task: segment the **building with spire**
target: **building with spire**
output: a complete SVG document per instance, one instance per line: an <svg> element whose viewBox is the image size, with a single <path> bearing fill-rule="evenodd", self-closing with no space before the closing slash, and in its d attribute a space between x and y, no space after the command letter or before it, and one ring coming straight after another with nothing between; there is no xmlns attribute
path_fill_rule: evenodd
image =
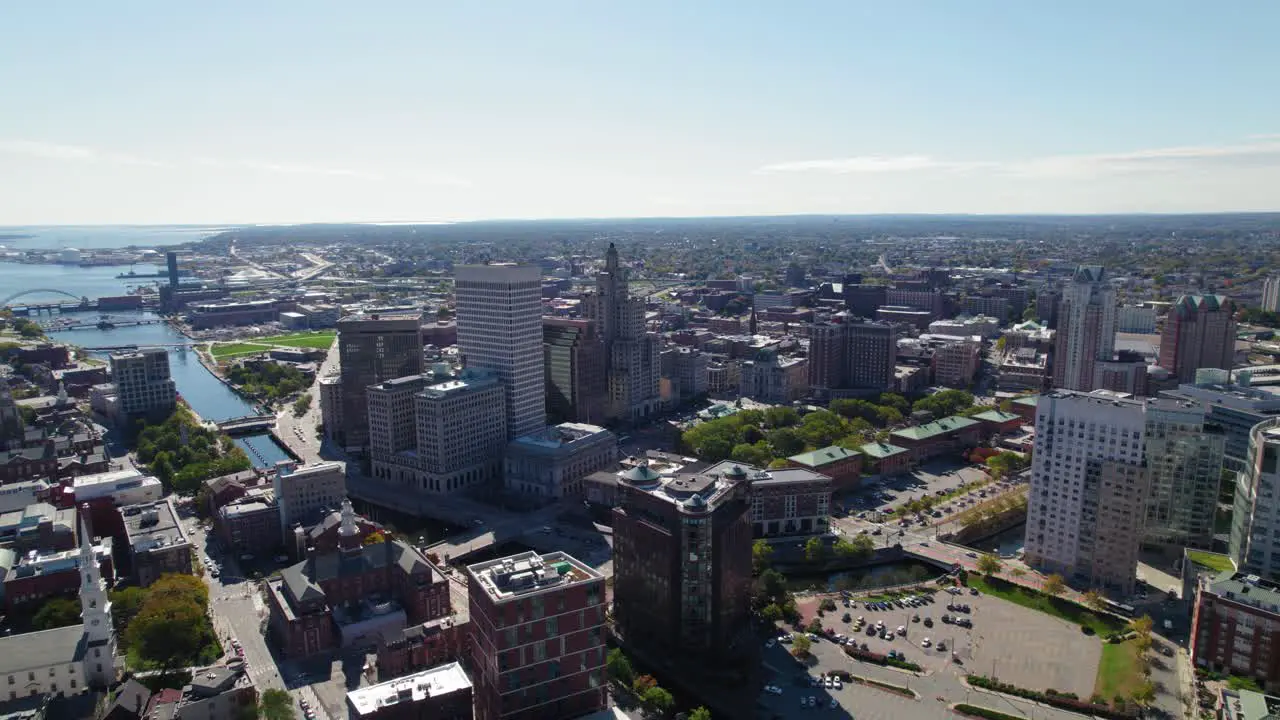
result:
<svg viewBox="0 0 1280 720"><path fill-rule="evenodd" d="M77 695L91 688L105 689L116 682L116 639L111 616L111 605L105 584L101 576L91 536L82 522L78 562L81 579L79 593L82 610L80 624L0 638L0 703L4 700L2 693L7 689L9 700L37 695L60 696Z"/></svg>
<svg viewBox="0 0 1280 720"><path fill-rule="evenodd" d="M278 579L268 582L269 633L286 658L295 659L334 649L385 643L400 638L405 628L452 614L448 582L442 572L418 551L403 541L365 537L349 500L342 500L337 551L313 554L303 561L283 569Z"/></svg>
<svg viewBox="0 0 1280 720"><path fill-rule="evenodd" d="M587 318L595 321L606 348L606 373L608 380L608 414L610 418L624 422L636 422L661 409L659 343L658 337L649 335L646 328L644 298L630 297L627 270L621 267L617 248L611 243L606 254L605 268L596 276L596 291L583 296L582 307Z"/></svg>

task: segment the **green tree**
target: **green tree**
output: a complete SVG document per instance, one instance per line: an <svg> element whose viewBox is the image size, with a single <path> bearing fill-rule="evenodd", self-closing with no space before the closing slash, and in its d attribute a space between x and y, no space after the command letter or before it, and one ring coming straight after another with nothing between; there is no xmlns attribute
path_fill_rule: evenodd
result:
<svg viewBox="0 0 1280 720"><path fill-rule="evenodd" d="M1083 593L1082 598L1085 605L1091 609L1096 611L1100 611L1106 609L1106 604L1102 595L1096 590L1090 589Z"/></svg>
<svg viewBox="0 0 1280 720"><path fill-rule="evenodd" d="M774 551L771 545L765 539L758 539L753 542L752 549L752 559L754 571L758 574L768 568Z"/></svg>
<svg viewBox="0 0 1280 720"><path fill-rule="evenodd" d="M807 445L817 448L826 447L847 434L847 428L841 417L832 412L824 410L807 414L800 423L798 434Z"/></svg>
<svg viewBox="0 0 1280 720"><path fill-rule="evenodd" d="M690 713L687 720L712 720L711 712L704 706L699 706Z"/></svg>
<svg viewBox="0 0 1280 720"><path fill-rule="evenodd" d="M1002 564L996 556L987 552L979 556L977 563L977 568L980 573L989 576L994 576L1001 570Z"/></svg>
<svg viewBox="0 0 1280 720"><path fill-rule="evenodd" d="M793 639L792 654L798 658L804 658L809 656L812 644L808 637L802 634L796 634Z"/></svg>
<svg viewBox="0 0 1280 720"><path fill-rule="evenodd" d="M1056 597L1060 595L1065 591L1066 587L1063 577L1055 572L1047 577L1042 587L1043 592L1051 597Z"/></svg>
<svg viewBox="0 0 1280 720"><path fill-rule="evenodd" d="M962 410L972 407L975 399L971 393L961 390L943 390L915 402L912 407L913 411L926 411L932 413L935 418L939 418L957 414Z"/></svg>
<svg viewBox="0 0 1280 720"><path fill-rule="evenodd" d="M773 569L764 569L753 583L753 596L757 607L763 607L770 604L776 604L785 609L786 604L790 597L785 576Z"/></svg>
<svg viewBox="0 0 1280 720"><path fill-rule="evenodd" d="M167 574L161 576L146 592L146 598L128 625L125 635L126 644L143 659L157 665L163 670L197 663L206 649L215 645L215 636L207 613L208 589L199 578L180 574Z"/></svg>
<svg viewBox="0 0 1280 720"><path fill-rule="evenodd" d="M815 634L819 634L823 632L823 627L820 619L814 616L806 627L807 632Z"/></svg>
<svg viewBox="0 0 1280 720"><path fill-rule="evenodd" d="M1154 684L1149 680L1144 682L1135 689L1132 694L1131 699L1140 706L1145 707L1150 705L1154 702L1156 694L1156 689Z"/></svg>
<svg viewBox="0 0 1280 720"><path fill-rule="evenodd" d="M632 683L632 689L635 694L642 697L645 692L650 689L657 686L657 680L651 675L646 674L635 677Z"/></svg>
<svg viewBox="0 0 1280 720"><path fill-rule="evenodd" d="M891 407L895 409L904 416L911 411L911 405L906 398L899 394L893 393L881 393L877 399L876 404L887 407Z"/></svg>
<svg viewBox="0 0 1280 720"><path fill-rule="evenodd" d="M764 412L764 425L769 428L785 428L795 425L800 422L800 417L796 410L792 408L783 406L775 406L766 409Z"/></svg>
<svg viewBox="0 0 1280 720"><path fill-rule="evenodd" d="M812 537L805 543L805 557L807 561L814 562L821 560L825 556L826 546L819 537Z"/></svg>
<svg viewBox="0 0 1280 720"><path fill-rule="evenodd" d="M847 559L864 559L870 557L874 552L874 542L869 535L855 535L852 540L841 538L835 543L834 549L837 556Z"/></svg>
<svg viewBox="0 0 1280 720"><path fill-rule="evenodd" d="M134 586L130 586L119 591L113 591L109 593L114 626L117 632L121 637L125 637L125 632L133 618L141 609L147 597L146 589Z"/></svg>
<svg viewBox="0 0 1280 720"><path fill-rule="evenodd" d="M295 715L293 701L288 692L273 687L262 692L257 708L259 719L264 720L295 720Z"/></svg>
<svg viewBox="0 0 1280 720"><path fill-rule="evenodd" d="M804 450L805 442L794 429L787 427L771 431L765 435L774 456L784 458L800 453Z"/></svg>
<svg viewBox="0 0 1280 720"><path fill-rule="evenodd" d="M851 420L857 418L878 426L884 426L883 414L886 409L862 399L839 398L831 401L829 409L840 416Z"/></svg>
<svg viewBox="0 0 1280 720"><path fill-rule="evenodd" d="M623 653L621 649L615 648L608 653L607 660L607 671L610 679L625 686L631 686L635 678L634 670L629 660Z"/></svg>
<svg viewBox="0 0 1280 720"><path fill-rule="evenodd" d="M296 417L301 417L305 415L310 408L312 403L312 395L309 393L303 393L293 404L293 412Z"/></svg>
<svg viewBox="0 0 1280 720"><path fill-rule="evenodd" d="M654 686L646 690L641 697L642 704L651 712L663 716L669 713L674 705L674 700L670 692L658 686Z"/></svg>
<svg viewBox="0 0 1280 720"><path fill-rule="evenodd" d="M730 456L731 460L761 468L766 466L774 459L769 446L764 440L752 444L740 443L734 446Z"/></svg>
<svg viewBox="0 0 1280 720"><path fill-rule="evenodd" d="M76 600L65 597L55 597L45 601L33 618L32 625L36 630L45 630L72 625L80 621L81 604Z"/></svg>
<svg viewBox="0 0 1280 720"><path fill-rule="evenodd" d="M765 606L760 612L761 618L767 622L775 623L785 618L783 610L779 605L771 603Z"/></svg>

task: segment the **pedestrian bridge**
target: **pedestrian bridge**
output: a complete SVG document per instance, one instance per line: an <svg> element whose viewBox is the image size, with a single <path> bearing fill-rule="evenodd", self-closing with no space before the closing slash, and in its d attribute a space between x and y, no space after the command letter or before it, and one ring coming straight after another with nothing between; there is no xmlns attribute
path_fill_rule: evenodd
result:
<svg viewBox="0 0 1280 720"><path fill-rule="evenodd" d="M275 425L277 419L272 415L251 415L227 420L217 424L219 431L231 436L245 435L252 434L272 429Z"/></svg>

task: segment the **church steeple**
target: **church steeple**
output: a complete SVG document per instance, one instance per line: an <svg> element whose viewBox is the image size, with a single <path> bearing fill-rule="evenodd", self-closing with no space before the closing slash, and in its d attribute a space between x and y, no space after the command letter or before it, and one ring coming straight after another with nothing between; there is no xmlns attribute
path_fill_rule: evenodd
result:
<svg viewBox="0 0 1280 720"><path fill-rule="evenodd" d="M103 642L114 639L111 615L111 605L105 584L102 580L93 541L84 518L88 511L86 506L81 508L80 531L81 538L79 560L81 583L79 594L82 607L81 616L90 645L96 641Z"/></svg>
<svg viewBox="0 0 1280 720"><path fill-rule="evenodd" d="M349 499L344 499L341 508L341 523L338 531L340 552L347 554L358 552L362 546L362 541L356 521L353 507Z"/></svg>

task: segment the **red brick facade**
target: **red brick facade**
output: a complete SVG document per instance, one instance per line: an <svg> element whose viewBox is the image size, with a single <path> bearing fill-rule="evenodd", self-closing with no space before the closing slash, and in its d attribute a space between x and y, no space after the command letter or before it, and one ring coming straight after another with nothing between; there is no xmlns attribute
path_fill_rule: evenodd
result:
<svg viewBox="0 0 1280 720"><path fill-rule="evenodd" d="M440 618L407 629L401 639L378 647L377 667L379 680L387 680L450 662L469 660L470 651L469 638L470 629L467 623L457 624L450 618Z"/></svg>

